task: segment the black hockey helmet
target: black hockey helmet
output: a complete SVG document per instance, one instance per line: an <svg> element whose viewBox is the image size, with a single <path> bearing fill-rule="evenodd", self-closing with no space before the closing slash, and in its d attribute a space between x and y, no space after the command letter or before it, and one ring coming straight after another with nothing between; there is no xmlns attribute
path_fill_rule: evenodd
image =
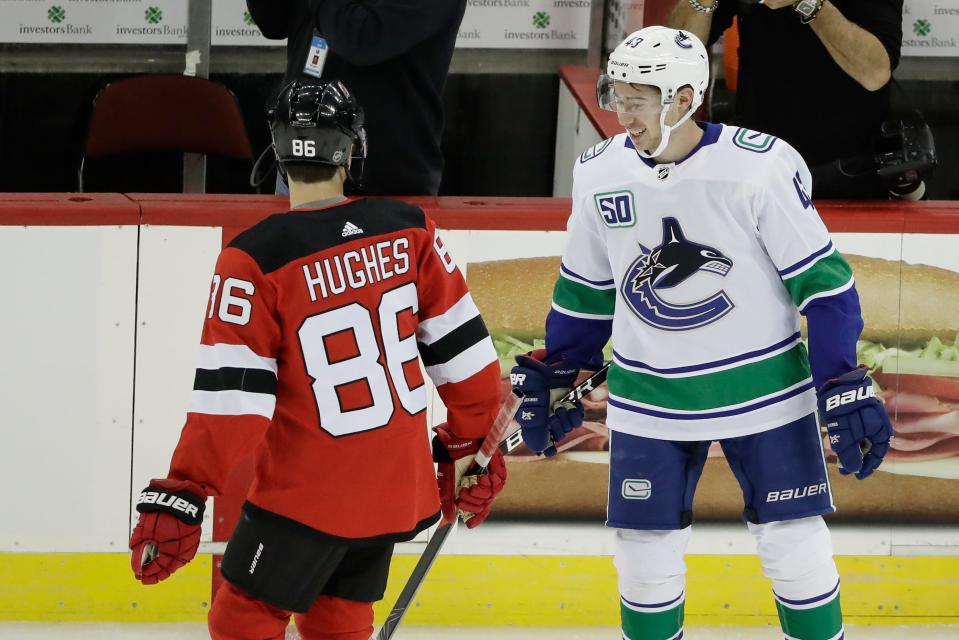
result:
<svg viewBox="0 0 959 640"><path fill-rule="evenodd" d="M354 97L340 81L295 80L282 88L267 113L276 156L282 168L288 163L311 163L338 166L348 166L349 178L359 185L367 150L363 110Z"/></svg>

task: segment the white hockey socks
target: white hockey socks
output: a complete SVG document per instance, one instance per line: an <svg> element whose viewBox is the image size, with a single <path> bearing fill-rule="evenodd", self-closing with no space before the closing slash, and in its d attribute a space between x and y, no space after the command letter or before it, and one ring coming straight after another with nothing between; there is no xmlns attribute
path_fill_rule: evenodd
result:
<svg viewBox="0 0 959 640"><path fill-rule="evenodd" d="M839 594L839 578L833 558L830 534L822 518L817 516L808 518L757 525L750 524L749 529L756 539L764 574L772 580L774 597L782 629L788 640L840 640L844 634Z"/></svg>
<svg viewBox="0 0 959 640"><path fill-rule="evenodd" d="M683 637L686 565L683 558L689 538L690 527L676 531L653 531L617 530L614 563L618 571L621 602L621 620L623 640L677 640Z"/></svg>

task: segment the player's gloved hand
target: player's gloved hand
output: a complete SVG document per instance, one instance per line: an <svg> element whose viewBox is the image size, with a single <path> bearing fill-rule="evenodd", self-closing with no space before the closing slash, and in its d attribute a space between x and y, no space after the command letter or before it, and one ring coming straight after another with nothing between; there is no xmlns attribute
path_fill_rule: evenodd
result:
<svg viewBox="0 0 959 640"><path fill-rule="evenodd" d="M199 545L201 524L205 506L205 493L199 485L185 480L160 479L152 481L140 494L136 507L140 515L131 537L129 546L132 551L131 564L135 577L145 584L154 584L169 577L172 573L193 559Z"/></svg>
<svg viewBox="0 0 959 640"><path fill-rule="evenodd" d="M552 458L556 453L555 443L559 442L565 435L583 423L584 411L580 402L555 403L570 391L580 369L568 365L563 362L544 363L545 350L538 350L516 357L517 365L512 368L510 377L513 388L524 396L515 420L522 426L523 440L530 450Z"/></svg>
<svg viewBox="0 0 959 640"><path fill-rule="evenodd" d="M838 456L842 475L854 473L858 479L864 479L878 468L889 449L894 432L883 404L875 395L871 379L866 374L867 369L862 367L826 382L818 392L818 404L820 416L826 423L830 445Z"/></svg>
<svg viewBox="0 0 959 640"><path fill-rule="evenodd" d="M465 439L456 437L448 431L444 423L434 428L433 460L438 463L437 476L444 523L451 523L460 514L468 528L472 529L483 523L490 513L492 502L505 486L507 472L502 453L497 449L490 460L485 475L465 475L482 443L483 439Z"/></svg>

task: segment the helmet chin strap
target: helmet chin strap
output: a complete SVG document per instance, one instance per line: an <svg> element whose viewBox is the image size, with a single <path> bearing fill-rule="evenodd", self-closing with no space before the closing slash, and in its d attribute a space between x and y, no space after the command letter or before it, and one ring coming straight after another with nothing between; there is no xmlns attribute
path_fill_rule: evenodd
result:
<svg viewBox="0 0 959 640"><path fill-rule="evenodd" d="M663 153L666 149L669 143L671 131L681 125L692 116L693 109L691 109L673 125L667 126L665 122L670 103L663 105L660 116L660 126L662 134L660 144L651 152L635 149L643 158L654 159Z"/></svg>

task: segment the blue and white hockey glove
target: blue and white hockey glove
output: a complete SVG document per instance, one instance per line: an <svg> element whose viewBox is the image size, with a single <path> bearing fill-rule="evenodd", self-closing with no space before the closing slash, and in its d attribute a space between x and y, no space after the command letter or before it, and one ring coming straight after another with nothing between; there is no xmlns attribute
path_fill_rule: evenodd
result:
<svg viewBox="0 0 959 640"><path fill-rule="evenodd" d="M521 426L524 442L530 450L551 457L556 455L555 443L560 441L568 433L583 423L584 411L580 402L565 402L554 406L559 399L570 391L580 369L568 365L561 361L547 364L541 360L545 355L545 350L538 350L516 357L517 365L512 368L510 376L512 386L524 396L515 418Z"/></svg>
<svg viewBox="0 0 959 640"><path fill-rule="evenodd" d="M879 467L890 446L894 432L884 406L875 395L872 380L866 374L867 369L862 367L826 382L818 392L818 402L820 417L826 422L830 445L838 457L842 475L854 473L858 479L864 479Z"/></svg>

